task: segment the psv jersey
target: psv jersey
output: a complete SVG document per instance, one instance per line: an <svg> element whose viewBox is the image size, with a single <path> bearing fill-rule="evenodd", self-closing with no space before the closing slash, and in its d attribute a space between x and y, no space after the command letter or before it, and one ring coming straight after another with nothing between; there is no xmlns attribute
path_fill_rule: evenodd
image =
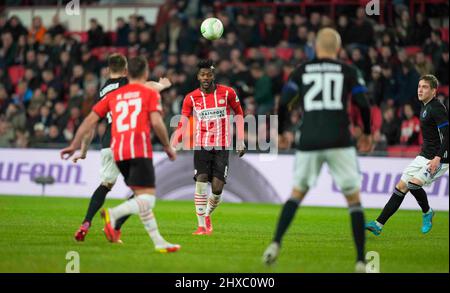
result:
<svg viewBox="0 0 450 293"><path fill-rule="evenodd" d="M194 134L194 145L197 147L212 147L216 146L223 147L230 147L232 140L230 129L231 125L230 120L231 109L233 109L235 115L243 115L239 99L234 90L230 87L217 84L215 90L210 93L205 93L199 89L187 94L184 100L182 110L182 115L187 117L194 116L193 132ZM238 138L243 140L243 124L238 123Z"/></svg>
<svg viewBox="0 0 450 293"><path fill-rule="evenodd" d="M110 112L112 120L112 134L111 147L116 161L121 161L138 158L152 158L152 148L150 136L151 125L150 124L150 113L156 111L162 111L159 93L146 87L142 84L128 84L106 95L106 97L100 101L94 106L93 111L103 118Z"/></svg>

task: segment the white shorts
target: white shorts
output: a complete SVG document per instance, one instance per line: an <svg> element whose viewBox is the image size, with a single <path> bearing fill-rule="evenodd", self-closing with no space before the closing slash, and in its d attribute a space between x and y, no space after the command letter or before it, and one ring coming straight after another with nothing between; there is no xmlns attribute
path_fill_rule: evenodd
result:
<svg viewBox="0 0 450 293"><path fill-rule="evenodd" d="M322 165L326 162L328 166L333 179L344 195L350 195L360 190L362 177L359 168L356 151L355 147L347 147L345 148L339 148L314 151L297 151L296 156L294 178L294 188L302 192L305 192L314 186L320 173Z"/></svg>
<svg viewBox="0 0 450 293"><path fill-rule="evenodd" d="M103 148L101 151L101 167L100 174L102 182L103 183L115 184L116 181L120 173L120 172L115 162L113 154L110 148Z"/></svg>
<svg viewBox="0 0 450 293"><path fill-rule="evenodd" d="M406 168L403 173L401 179L406 184L413 178L417 179L424 183L424 187L429 185L447 172L449 168L449 164L441 164L436 173L432 175L429 172L427 162L431 161L422 156L417 156Z"/></svg>

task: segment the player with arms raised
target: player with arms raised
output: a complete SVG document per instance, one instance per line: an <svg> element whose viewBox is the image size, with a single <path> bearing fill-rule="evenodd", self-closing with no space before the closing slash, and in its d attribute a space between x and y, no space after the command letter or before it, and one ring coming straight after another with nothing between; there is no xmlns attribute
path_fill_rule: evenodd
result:
<svg viewBox="0 0 450 293"><path fill-rule="evenodd" d="M199 62L197 78L201 87L186 95L183 103L181 120L172 141L174 145L179 143L189 124L189 117L194 114L195 123L194 137L195 141L194 164L196 185L195 190L195 204L198 223L198 229L192 234L196 235L211 234L213 230L210 215L222 200L222 193L228 172L229 149L232 144L230 118L231 110L234 111L237 128L237 145L236 149L241 157L245 152L244 135L243 112L236 92L230 87L214 83L214 66L212 60L203 60ZM211 182L212 190L211 196L207 196L208 182Z"/></svg>
<svg viewBox="0 0 450 293"><path fill-rule="evenodd" d="M93 111L88 115L79 128L75 137L69 147L61 151L61 156L66 159L72 155L80 147L82 138L93 128L100 119L105 117L110 111L112 122L112 138L111 147L117 165L127 184L133 191L136 196L116 207L101 211L105 222L104 232L109 241L115 242L119 236L116 225L117 219L133 214L138 214L153 242L157 251L164 252L174 252L180 249L179 245L169 243L160 235L155 218L152 211L155 205L155 178L152 160L152 150L150 129L152 128L163 145L165 151L171 160L176 159L176 153L170 145L167 131L161 116L160 96L157 92L146 87L145 83L149 76L147 61L144 57L137 57L130 60L129 65L129 84L110 93L93 107Z"/></svg>
<svg viewBox="0 0 450 293"><path fill-rule="evenodd" d="M296 91L301 102L303 114L295 166L294 185L291 197L283 206L273 241L263 254L263 261L267 264L272 264L278 256L281 245L282 238L295 215L297 208L307 193L315 184L323 163L327 163L334 180L347 200L351 217L353 235L357 250L356 271L363 271L365 267L365 259L364 250L365 242L364 215L359 196L361 179L357 161L357 155L351 139L347 109L347 97L351 94L355 103L359 106L364 124L364 134L359 145L361 151L369 151L371 147L370 107L364 93L367 91L364 82L356 69L336 60L341 44L340 36L334 29L326 28L319 31L316 41L316 49L317 59L304 63L293 72L290 78L291 85Z"/></svg>

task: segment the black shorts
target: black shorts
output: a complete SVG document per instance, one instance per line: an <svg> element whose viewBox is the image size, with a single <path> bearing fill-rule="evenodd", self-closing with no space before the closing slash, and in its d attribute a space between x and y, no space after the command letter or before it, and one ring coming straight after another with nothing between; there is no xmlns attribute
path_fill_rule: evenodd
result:
<svg viewBox="0 0 450 293"><path fill-rule="evenodd" d="M125 180L126 185L130 187L136 187L155 188L155 176L153 164L152 159L144 158L137 158L133 159L121 161L117 161L116 163L119 169Z"/></svg>
<svg viewBox="0 0 450 293"><path fill-rule="evenodd" d="M202 149L194 151L194 164L195 172L194 181L199 174L208 174L208 181L212 183L212 178L215 177L220 180L226 183L226 179L228 174L229 152L228 150L208 150Z"/></svg>

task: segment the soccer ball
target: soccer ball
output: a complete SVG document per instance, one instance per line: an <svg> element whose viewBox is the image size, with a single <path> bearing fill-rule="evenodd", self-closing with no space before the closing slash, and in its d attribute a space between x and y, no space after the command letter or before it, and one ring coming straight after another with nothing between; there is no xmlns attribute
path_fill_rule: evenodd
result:
<svg viewBox="0 0 450 293"><path fill-rule="evenodd" d="M209 40L215 40L219 39L222 35L224 30L222 22L219 19L215 18L207 18L202 22L201 27L201 33L203 37Z"/></svg>

